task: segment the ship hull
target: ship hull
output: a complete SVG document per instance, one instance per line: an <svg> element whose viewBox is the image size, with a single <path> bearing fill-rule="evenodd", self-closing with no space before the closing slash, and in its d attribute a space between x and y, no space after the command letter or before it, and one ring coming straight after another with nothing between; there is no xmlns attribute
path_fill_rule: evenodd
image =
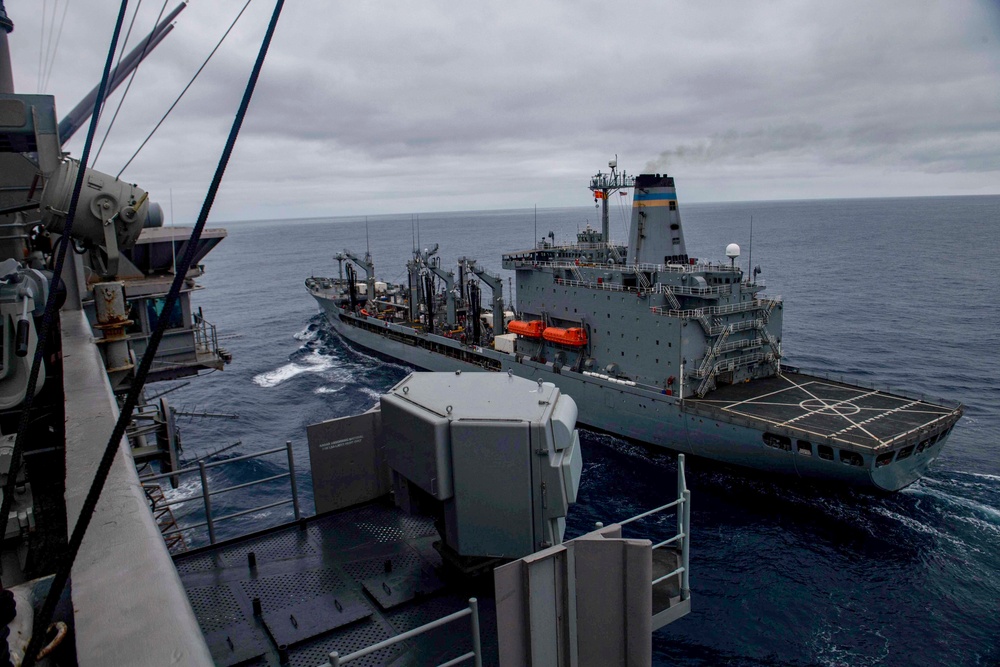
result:
<svg viewBox="0 0 1000 667"><path fill-rule="evenodd" d="M744 468L798 478L820 480L887 491L899 490L920 478L945 445L946 435L916 456L885 466L876 466L875 453L864 455L861 464L851 465L817 456L815 446L810 455L768 447L761 438L765 430L758 424L721 415L715 417L692 409L691 403L663 393L575 372L489 349L462 345L452 339L416 332L404 326L351 315L339 307L335 301L311 290L333 329L352 344L428 371L509 371L517 376L552 383L574 398L580 407L579 421L589 427L647 444L707 458Z"/></svg>

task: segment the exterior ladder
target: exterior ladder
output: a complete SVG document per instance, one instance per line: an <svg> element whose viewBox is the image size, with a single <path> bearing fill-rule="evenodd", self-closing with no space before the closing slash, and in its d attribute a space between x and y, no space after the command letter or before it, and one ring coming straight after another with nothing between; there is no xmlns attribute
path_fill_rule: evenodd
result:
<svg viewBox="0 0 1000 667"><path fill-rule="evenodd" d="M166 504L166 499L159 484L142 484L155 522L161 533L164 534L177 528L177 523L170 506ZM187 550L186 544L182 533L174 533L168 536L164 536L164 542L171 553L181 553Z"/></svg>

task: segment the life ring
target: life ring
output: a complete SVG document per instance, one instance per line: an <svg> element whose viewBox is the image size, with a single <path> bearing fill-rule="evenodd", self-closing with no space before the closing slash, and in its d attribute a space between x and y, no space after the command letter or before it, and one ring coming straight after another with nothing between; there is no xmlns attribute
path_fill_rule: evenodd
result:
<svg viewBox="0 0 1000 667"><path fill-rule="evenodd" d="M370 316L369 312L365 309L361 309L360 314L366 317L368 317Z"/></svg>

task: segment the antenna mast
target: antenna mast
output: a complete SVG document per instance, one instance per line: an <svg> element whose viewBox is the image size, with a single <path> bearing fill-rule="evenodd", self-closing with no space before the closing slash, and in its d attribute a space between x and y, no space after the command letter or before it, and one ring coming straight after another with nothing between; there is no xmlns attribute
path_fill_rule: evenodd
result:
<svg viewBox="0 0 1000 667"><path fill-rule="evenodd" d="M608 201L609 195L619 190L634 187L636 178L627 175L624 171L618 173L617 166L617 153L614 160L609 161L610 174L597 173L591 180L589 188L594 194L595 203L600 199L602 231L602 241L605 247L604 256L605 261L609 260L611 243L610 238Z"/></svg>

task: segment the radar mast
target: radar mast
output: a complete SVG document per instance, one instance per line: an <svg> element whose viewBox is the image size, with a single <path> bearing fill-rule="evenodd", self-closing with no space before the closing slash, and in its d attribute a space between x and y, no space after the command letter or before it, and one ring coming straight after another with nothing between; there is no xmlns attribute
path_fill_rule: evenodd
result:
<svg viewBox="0 0 1000 667"><path fill-rule="evenodd" d="M610 237L608 201L609 195L620 190L634 187L635 178L617 170L617 154L614 159L609 162L610 174L599 172L592 177L589 188L594 194L595 201L601 200L602 240L604 246L601 252L602 258L606 263L611 255L610 248L611 244Z"/></svg>

